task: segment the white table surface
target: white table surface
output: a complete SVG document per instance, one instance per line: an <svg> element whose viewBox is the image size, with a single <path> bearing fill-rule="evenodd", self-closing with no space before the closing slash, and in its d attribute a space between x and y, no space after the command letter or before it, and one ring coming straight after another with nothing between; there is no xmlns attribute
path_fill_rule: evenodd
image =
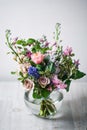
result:
<svg viewBox="0 0 87 130"><path fill-rule="evenodd" d="M58 119L53 120L43 119L37 117L32 114L27 108L24 102L24 90L19 82L0 82L0 130L87 130L87 83L79 82L80 83L74 82L71 85L70 92L66 94L63 103L59 112L59 116Z"/></svg>

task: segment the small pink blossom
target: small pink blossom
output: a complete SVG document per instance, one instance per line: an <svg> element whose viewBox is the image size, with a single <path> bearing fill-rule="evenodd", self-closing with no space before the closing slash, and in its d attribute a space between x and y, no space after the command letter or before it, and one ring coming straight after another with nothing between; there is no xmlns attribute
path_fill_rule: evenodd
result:
<svg viewBox="0 0 87 130"><path fill-rule="evenodd" d="M72 54L72 47L67 46L67 48L63 51L63 55L66 56L68 56Z"/></svg>
<svg viewBox="0 0 87 130"><path fill-rule="evenodd" d="M31 57L32 61L36 64L40 64L42 61L43 63L44 55L39 52L37 52L31 55Z"/></svg>
<svg viewBox="0 0 87 130"><path fill-rule="evenodd" d="M50 42L46 42L45 45L45 47L48 47L49 43Z"/></svg>
<svg viewBox="0 0 87 130"><path fill-rule="evenodd" d="M61 82L62 81L58 79L57 76L58 75L54 75L52 79L53 84L55 85L59 85Z"/></svg>
<svg viewBox="0 0 87 130"><path fill-rule="evenodd" d="M52 81L56 88L58 88L63 89L67 87L67 85L63 83L60 79L57 78L57 75L54 75L52 79Z"/></svg>
<svg viewBox="0 0 87 130"><path fill-rule="evenodd" d="M68 86L66 84L62 83L59 85L58 84L58 88L63 89L64 89Z"/></svg>
<svg viewBox="0 0 87 130"><path fill-rule="evenodd" d="M52 87L50 86L46 89L51 92L52 91Z"/></svg>
<svg viewBox="0 0 87 130"><path fill-rule="evenodd" d="M40 39L40 42L43 43L44 41L44 39Z"/></svg>
<svg viewBox="0 0 87 130"><path fill-rule="evenodd" d="M27 57L30 58L31 58L31 54L32 54L29 50L26 54Z"/></svg>

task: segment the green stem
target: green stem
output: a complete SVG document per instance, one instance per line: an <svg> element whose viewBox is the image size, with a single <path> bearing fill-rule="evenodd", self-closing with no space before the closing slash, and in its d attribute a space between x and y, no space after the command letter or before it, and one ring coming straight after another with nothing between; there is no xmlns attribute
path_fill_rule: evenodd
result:
<svg viewBox="0 0 87 130"><path fill-rule="evenodd" d="M58 23L56 23L55 30L55 40L57 44L57 48L58 47L58 43L60 32L59 28L60 30L60 24Z"/></svg>
<svg viewBox="0 0 87 130"><path fill-rule="evenodd" d="M10 32L7 32L6 36L7 44L9 47L13 52L19 59L22 64L22 61L19 56L17 52L13 49L10 42L9 41L8 33Z"/></svg>
<svg viewBox="0 0 87 130"><path fill-rule="evenodd" d="M42 100L41 104L40 111L39 115L45 117L52 115L55 113L56 109L55 105L48 99L44 100Z"/></svg>

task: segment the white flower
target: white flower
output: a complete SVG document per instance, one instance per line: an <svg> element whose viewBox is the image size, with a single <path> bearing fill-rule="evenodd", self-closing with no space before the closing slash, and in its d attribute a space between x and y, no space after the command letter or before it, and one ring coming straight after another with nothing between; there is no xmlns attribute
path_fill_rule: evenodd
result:
<svg viewBox="0 0 87 130"><path fill-rule="evenodd" d="M28 72L28 68L30 67L30 63L23 63L25 64L21 64L20 67L20 71L25 74L26 73Z"/></svg>

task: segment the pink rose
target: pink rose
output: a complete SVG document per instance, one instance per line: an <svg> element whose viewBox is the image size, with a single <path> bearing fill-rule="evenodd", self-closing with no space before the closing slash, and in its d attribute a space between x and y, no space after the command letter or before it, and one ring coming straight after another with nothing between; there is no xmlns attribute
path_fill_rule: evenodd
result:
<svg viewBox="0 0 87 130"><path fill-rule="evenodd" d="M45 88L49 83L50 85L50 79L46 77L41 76L43 77L40 77L38 81L42 88Z"/></svg>
<svg viewBox="0 0 87 130"><path fill-rule="evenodd" d="M34 83L29 79L26 79L24 82L24 86L25 88L30 90L30 89L34 87Z"/></svg>
<svg viewBox="0 0 87 130"><path fill-rule="evenodd" d="M44 59L44 55L39 52L32 54L31 57L32 61L36 64L40 64L43 60Z"/></svg>

